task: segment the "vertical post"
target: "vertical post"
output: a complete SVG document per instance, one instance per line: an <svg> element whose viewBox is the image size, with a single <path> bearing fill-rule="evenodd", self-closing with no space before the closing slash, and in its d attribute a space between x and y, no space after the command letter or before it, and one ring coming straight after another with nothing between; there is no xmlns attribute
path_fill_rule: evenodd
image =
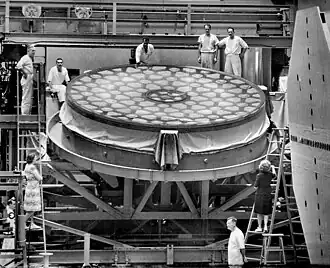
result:
<svg viewBox="0 0 330 268"><path fill-rule="evenodd" d="M26 234L25 230L26 222L26 218L24 214L23 205L23 195L22 197L23 187L22 183L23 181L23 177L21 177L18 182L18 189L16 199L17 197L16 206L17 211L16 226L16 231L15 229L16 237L16 247L22 249L23 259L23 267L26 268L27 266L27 262L26 241Z"/></svg>
<svg viewBox="0 0 330 268"><path fill-rule="evenodd" d="M187 30L186 35L191 35L191 10L192 12L191 8L191 4L188 4L187 13Z"/></svg>
<svg viewBox="0 0 330 268"><path fill-rule="evenodd" d="M208 218L208 214L209 198L209 182L207 179L206 181L202 181L201 205L201 218L207 219Z"/></svg>
<svg viewBox="0 0 330 268"><path fill-rule="evenodd" d="M8 160L8 170L11 171L12 171L13 154L12 152L13 150L13 130L8 130L8 156L7 154ZM20 168L18 167L17 167L18 169Z"/></svg>
<svg viewBox="0 0 330 268"><path fill-rule="evenodd" d="M84 236L84 265L90 265L90 237L91 235L89 233L85 233Z"/></svg>
<svg viewBox="0 0 330 268"><path fill-rule="evenodd" d="M6 0L5 5L5 33L9 33L10 29L10 24L9 20L10 14L10 0Z"/></svg>
<svg viewBox="0 0 330 268"><path fill-rule="evenodd" d="M70 24L71 13L71 9L69 6L67 9L66 25L67 33L68 33L69 26Z"/></svg>
<svg viewBox="0 0 330 268"><path fill-rule="evenodd" d="M113 4L113 15L112 30L112 34L115 35L116 35L116 24L117 8L117 4L115 1Z"/></svg>
<svg viewBox="0 0 330 268"><path fill-rule="evenodd" d="M133 197L133 180L128 178L125 178L124 181L124 213L130 217L133 211L132 205Z"/></svg>
<svg viewBox="0 0 330 268"><path fill-rule="evenodd" d="M105 11L104 13L104 17L103 28L103 35L107 35L108 33L108 15Z"/></svg>
<svg viewBox="0 0 330 268"><path fill-rule="evenodd" d="M171 204L171 186L172 186L170 182L162 182L161 185L161 205L162 205L166 206Z"/></svg>

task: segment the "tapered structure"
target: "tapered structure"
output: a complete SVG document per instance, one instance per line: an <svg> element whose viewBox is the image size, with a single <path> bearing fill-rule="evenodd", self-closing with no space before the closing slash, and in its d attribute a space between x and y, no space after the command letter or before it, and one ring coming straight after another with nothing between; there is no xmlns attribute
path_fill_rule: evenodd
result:
<svg viewBox="0 0 330 268"><path fill-rule="evenodd" d="M289 115L289 124L292 143L291 149L293 172L293 183L302 223L311 263L321 265L330 265L330 231L329 227L330 217L329 205L330 199L330 123L329 119L330 111L330 36L329 27L324 14L320 12L318 7L302 10L297 13L289 75L288 89Z"/></svg>

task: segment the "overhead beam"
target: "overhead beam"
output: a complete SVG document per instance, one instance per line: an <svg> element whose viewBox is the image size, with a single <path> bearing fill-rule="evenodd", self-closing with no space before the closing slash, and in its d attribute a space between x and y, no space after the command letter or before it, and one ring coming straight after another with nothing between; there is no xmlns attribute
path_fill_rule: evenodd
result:
<svg viewBox="0 0 330 268"><path fill-rule="evenodd" d="M253 193L254 193L256 189L255 189L253 185L243 190L235 195L231 198L225 203L218 208L211 212L210 211L210 216L213 216L217 214L227 210L232 207L239 202L245 199Z"/></svg>
<svg viewBox="0 0 330 268"><path fill-rule="evenodd" d="M40 46L57 47L85 47L128 48L132 48L141 42L141 35L127 34L106 35L96 34L72 34L50 33L45 34L40 33L21 33L9 33L5 35L4 44L13 44L20 43L24 44L29 43L33 43ZM164 35L158 34L149 36L152 43L159 49L171 49L175 48L182 49L197 49L197 43L198 35ZM291 48L292 44L292 37L286 36L244 36L244 39L250 47L286 48ZM218 36L219 40L227 36Z"/></svg>
<svg viewBox="0 0 330 268"><path fill-rule="evenodd" d="M64 211L60 213L56 212L45 212L45 218L52 221L67 221L65 220L74 221L90 221L95 219L109 221L116 220L107 213L100 211L92 211L70 212L64 212ZM200 220L199 215L194 215L190 212L141 212L136 214L132 217L134 218L124 217L123 220L128 220L132 219L137 220L160 220L164 219L173 220ZM223 211L213 215L209 215L209 219L216 220L226 220L228 217L233 216L240 220L241 219L249 220L250 214L249 210L245 212L229 211ZM276 219L286 219L288 214L284 212L280 212L276 215Z"/></svg>
<svg viewBox="0 0 330 268"><path fill-rule="evenodd" d="M91 193L85 188L81 186L78 182L71 179L62 174L62 173L54 168L48 164L43 166L43 174L46 175L50 175L54 177L61 182L94 204L98 207L106 212L112 217L115 219L121 219L123 216L123 214Z"/></svg>

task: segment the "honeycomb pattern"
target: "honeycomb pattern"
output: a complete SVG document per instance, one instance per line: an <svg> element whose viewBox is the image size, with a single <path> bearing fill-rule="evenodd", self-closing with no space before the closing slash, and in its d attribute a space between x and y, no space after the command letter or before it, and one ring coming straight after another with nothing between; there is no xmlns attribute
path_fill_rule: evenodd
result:
<svg viewBox="0 0 330 268"><path fill-rule="evenodd" d="M124 66L119 68L107 69L99 69L85 74L72 81L68 89L68 101L71 107L81 109L89 115L107 120L132 124L147 125L155 127L197 127L227 123L233 121L242 120L247 116L258 112L264 101L263 93L256 87L242 79L238 79L219 72L191 67L152 66L148 67L141 67L136 69L130 66Z"/></svg>

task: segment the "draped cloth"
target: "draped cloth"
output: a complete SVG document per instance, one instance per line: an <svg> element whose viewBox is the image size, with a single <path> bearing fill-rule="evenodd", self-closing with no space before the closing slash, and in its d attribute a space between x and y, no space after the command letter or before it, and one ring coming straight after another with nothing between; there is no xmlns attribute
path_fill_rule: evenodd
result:
<svg viewBox="0 0 330 268"><path fill-rule="evenodd" d="M180 147L179 140L178 131L174 130L161 130L156 143L155 148L155 161L158 163L162 170L168 169L173 170L179 165L179 162L182 157L182 151Z"/></svg>

